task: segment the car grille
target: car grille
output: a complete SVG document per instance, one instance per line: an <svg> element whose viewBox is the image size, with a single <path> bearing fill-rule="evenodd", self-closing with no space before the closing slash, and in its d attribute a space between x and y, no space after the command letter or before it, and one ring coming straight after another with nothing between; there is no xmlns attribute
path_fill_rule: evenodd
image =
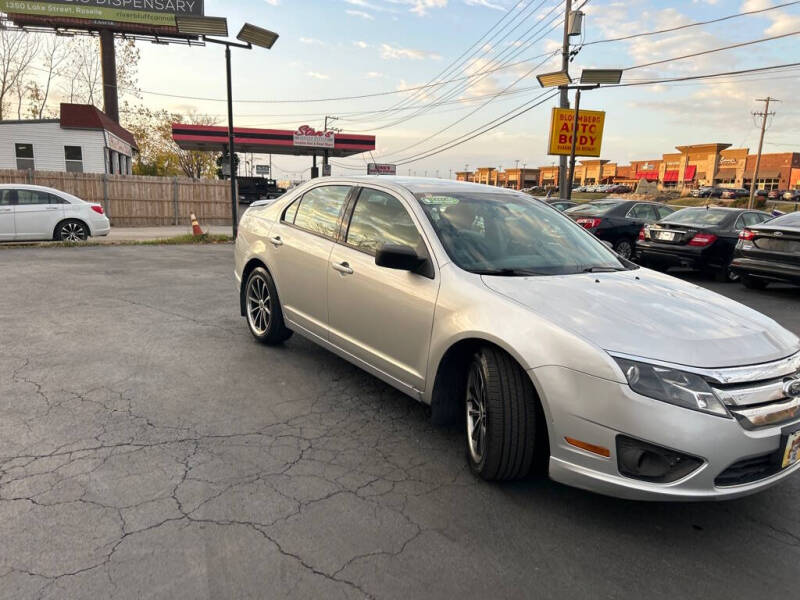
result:
<svg viewBox="0 0 800 600"><path fill-rule="evenodd" d="M780 471L780 465L775 453L771 453L765 455L744 459L737 462L732 465L720 474L715 480L715 485L719 487L742 485L755 482L773 475Z"/></svg>

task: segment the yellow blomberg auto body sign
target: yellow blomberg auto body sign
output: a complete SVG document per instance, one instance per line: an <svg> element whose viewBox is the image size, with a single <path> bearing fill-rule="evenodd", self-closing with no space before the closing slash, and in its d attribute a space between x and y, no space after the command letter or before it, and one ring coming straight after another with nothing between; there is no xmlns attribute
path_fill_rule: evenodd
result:
<svg viewBox="0 0 800 600"><path fill-rule="evenodd" d="M0 0L0 12L22 15L34 15L56 19L77 19L115 23L133 23L158 26L176 26L175 16L204 16L204 0Z"/></svg>
<svg viewBox="0 0 800 600"><path fill-rule="evenodd" d="M600 157L604 129L605 111L588 111L580 110L579 115L577 134L576 156ZM549 151L549 155L570 155L572 146L574 110L554 108L552 116Z"/></svg>

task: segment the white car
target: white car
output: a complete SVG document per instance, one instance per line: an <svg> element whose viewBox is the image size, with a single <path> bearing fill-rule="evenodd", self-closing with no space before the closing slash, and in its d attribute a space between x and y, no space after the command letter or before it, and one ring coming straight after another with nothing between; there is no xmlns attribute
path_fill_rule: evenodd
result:
<svg viewBox="0 0 800 600"><path fill-rule="evenodd" d="M617 255L561 212L522 193L469 183L393 177L326 178L314 180L270 204L250 207L243 217L236 242L236 276L240 285L240 308L253 336L264 344L279 344L296 332L329 349L414 398L430 405L434 422L462 420L467 460L475 474L487 480L513 480L541 467L553 480L602 493L634 499L673 500L735 498L769 487L800 470L800 339L774 321L736 302L686 282L638 266Z"/></svg>
<svg viewBox="0 0 800 600"><path fill-rule="evenodd" d="M65 192L51 188L31 185L9 184L0 186L0 241L35 241L56 240L74 242L84 241L91 236L100 237L109 235L111 225L101 205L87 202Z"/></svg>

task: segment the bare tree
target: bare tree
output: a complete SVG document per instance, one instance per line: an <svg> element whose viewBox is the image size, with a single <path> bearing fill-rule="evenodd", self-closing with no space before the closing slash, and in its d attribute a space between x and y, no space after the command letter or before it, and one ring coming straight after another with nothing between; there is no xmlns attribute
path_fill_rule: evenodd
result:
<svg viewBox="0 0 800 600"><path fill-rule="evenodd" d="M38 37L25 32L3 31L0 37L0 121L4 118L7 104L10 96L16 91L18 98L24 87L23 81L37 54L39 46L39 41ZM20 97L18 110L21 114L21 101Z"/></svg>
<svg viewBox="0 0 800 600"><path fill-rule="evenodd" d="M67 47L62 38L49 35L41 51L41 70L44 74L41 83L35 80L30 86L30 101L31 113L34 118L40 119L44 118L47 109L47 105L50 98L52 85L58 78L62 76L65 65L71 57Z"/></svg>

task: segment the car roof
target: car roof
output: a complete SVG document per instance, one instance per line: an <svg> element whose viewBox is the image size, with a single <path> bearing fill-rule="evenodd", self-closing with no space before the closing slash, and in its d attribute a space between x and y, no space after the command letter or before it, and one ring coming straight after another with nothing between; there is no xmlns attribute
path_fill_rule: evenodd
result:
<svg viewBox="0 0 800 600"><path fill-rule="evenodd" d="M516 194L523 193L515 190L475 183L436 178L393 176L344 176L340 177L325 177L312 180L303 185L308 186L315 184L323 183L332 185L341 184L359 185L372 184L393 188L398 191L403 189L415 194L434 191L439 192L484 192Z"/></svg>
<svg viewBox="0 0 800 600"><path fill-rule="evenodd" d="M0 189L23 189L39 191L53 192L61 194L66 193L58 189L42 186L33 185L25 184L0 184Z"/></svg>

